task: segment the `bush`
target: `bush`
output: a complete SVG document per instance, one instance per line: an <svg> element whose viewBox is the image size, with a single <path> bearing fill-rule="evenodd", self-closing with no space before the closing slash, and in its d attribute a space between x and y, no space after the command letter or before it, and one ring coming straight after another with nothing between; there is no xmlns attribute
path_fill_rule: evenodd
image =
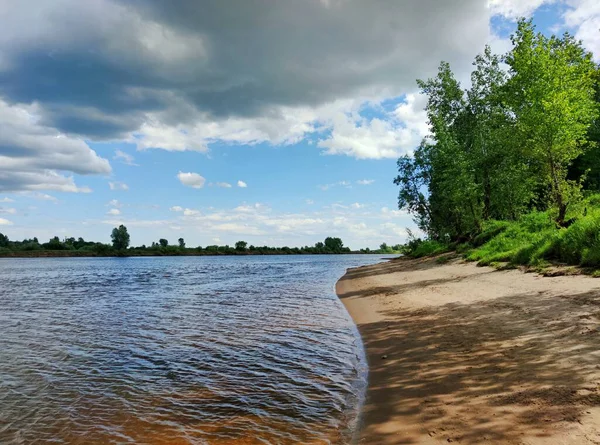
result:
<svg viewBox="0 0 600 445"><path fill-rule="evenodd" d="M405 255L414 258L418 258L435 255L447 252L450 250L450 246L446 244L441 243L437 241L431 240L412 239L411 241L404 246L403 253Z"/></svg>

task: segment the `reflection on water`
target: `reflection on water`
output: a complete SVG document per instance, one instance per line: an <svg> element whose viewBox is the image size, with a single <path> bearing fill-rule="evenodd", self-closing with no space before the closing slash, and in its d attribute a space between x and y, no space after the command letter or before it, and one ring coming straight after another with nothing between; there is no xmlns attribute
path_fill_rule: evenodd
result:
<svg viewBox="0 0 600 445"><path fill-rule="evenodd" d="M344 309L333 293L333 284L346 268L380 260L375 256L296 256L292 257L47 259L32 260L0 259L0 443L31 444L35 443L238 444L335 444L348 442L361 393L364 365L358 337Z"/></svg>

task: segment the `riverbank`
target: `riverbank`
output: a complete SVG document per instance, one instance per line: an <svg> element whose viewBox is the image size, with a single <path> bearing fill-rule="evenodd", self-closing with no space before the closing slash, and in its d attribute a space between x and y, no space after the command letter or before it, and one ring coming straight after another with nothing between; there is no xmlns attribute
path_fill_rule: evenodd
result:
<svg viewBox="0 0 600 445"><path fill-rule="evenodd" d="M369 362L369 384L362 416L361 444L436 444L452 442L464 444L573 444L600 444L600 280L583 276L544 277L515 270L499 271L454 259L442 265L435 257L417 260L399 259L384 263L349 270L337 284L336 291L359 328Z"/></svg>
<svg viewBox="0 0 600 445"><path fill-rule="evenodd" d="M201 257L250 256L291 256L314 255L382 255L382 253L374 252L366 252L356 251L328 253L290 252L283 251L269 252L246 251L244 252L199 252L190 249L189 251L143 252L117 252L99 253L87 251L24 251L0 252L0 259L5 258L94 258L123 257L169 257L188 256Z"/></svg>

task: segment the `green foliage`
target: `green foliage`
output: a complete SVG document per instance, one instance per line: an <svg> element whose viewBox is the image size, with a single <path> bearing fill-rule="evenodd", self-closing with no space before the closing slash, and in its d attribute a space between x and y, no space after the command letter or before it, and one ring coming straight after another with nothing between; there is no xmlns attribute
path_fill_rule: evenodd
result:
<svg viewBox="0 0 600 445"><path fill-rule="evenodd" d="M404 252L405 255L414 258L419 258L423 257L436 255L444 253L450 251L450 245L446 244L433 240L421 240L417 240L409 246L405 247Z"/></svg>
<svg viewBox="0 0 600 445"><path fill-rule="evenodd" d="M467 259L477 261L484 266L496 262L508 262L512 264L539 266L551 261L572 265L578 265L586 267L600 267L600 206L591 204L599 202L600 196L596 195L588 198L578 213L572 213L568 215L573 222L568 228L559 227L554 221L553 212L533 212L514 222L492 223L487 233L490 237L488 241L472 250L467 255ZM504 227L499 233L497 227Z"/></svg>
<svg viewBox="0 0 600 445"><path fill-rule="evenodd" d="M55 236L48 241L50 242L45 243L42 245L44 249L49 250L66 250L69 248L68 247L65 243L61 242L58 236Z"/></svg>
<svg viewBox="0 0 600 445"><path fill-rule="evenodd" d="M463 90L446 62L442 62L435 78L417 81L422 94L427 96L426 112L432 134L423 140L412 156L403 156L398 161L398 175L394 181L399 187L398 206L413 215L416 223L430 240L446 243L472 241L477 247L509 228L508 224L493 221L519 221L522 216L532 211L547 212L560 225L567 225L567 212L577 207L582 198L582 184L600 188L600 151L596 143L600 138L598 111L600 99L600 71L580 43L568 34L549 37L537 32L530 21L521 20L512 39L514 48L504 56L495 55L488 46L475 60L470 89Z"/></svg>
<svg viewBox="0 0 600 445"><path fill-rule="evenodd" d="M540 248L553 234L557 230L556 225L548 212L534 212L524 216L515 222L505 223L498 222L490 224L488 232L483 232L489 240L466 256L469 260L478 261L482 264L489 264L493 262L514 262L520 264L528 264L531 259L541 258Z"/></svg>
<svg viewBox="0 0 600 445"><path fill-rule="evenodd" d="M324 243L325 247L330 250L329 251L338 253L343 251L343 243L341 239L336 237L327 237L324 241Z"/></svg>
<svg viewBox="0 0 600 445"><path fill-rule="evenodd" d="M579 196L580 182L567 180L568 166L583 153L589 130L598 113L594 88L596 67L593 62L591 54L585 51L580 43L567 33L561 39L555 36L547 37L541 33L536 33L531 21L520 20L516 34L512 36L514 48L506 57L511 76L507 86L508 98L517 122L517 129L528 156L538 168L538 182L550 191L548 204L555 204L558 209L557 221L562 224L569 204Z"/></svg>
<svg viewBox="0 0 600 445"><path fill-rule="evenodd" d="M228 245L220 246L214 245L205 247L186 248L184 238L179 238L178 245L170 246L166 239L160 239L158 243L154 242L149 246L129 247L129 233L124 225L114 229L111 234L113 245L86 241L82 238L66 238L62 241L56 236L47 243L40 245L37 238L20 241L9 241L5 235L0 234L0 256L133 256L218 255L281 255L314 254L377 253L368 249L362 249L357 252L353 252L348 248L343 246L343 242L340 238L328 237L326 242L317 242L315 246L291 247L250 246L244 241L237 242L234 247ZM401 246L397 245L388 248L388 253L396 253Z"/></svg>
<svg viewBox="0 0 600 445"><path fill-rule="evenodd" d="M112 230L111 237L112 243L115 250L121 251L127 249L129 245L130 241L130 236L127 229L124 225L120 225L119 227Z"/></svg>

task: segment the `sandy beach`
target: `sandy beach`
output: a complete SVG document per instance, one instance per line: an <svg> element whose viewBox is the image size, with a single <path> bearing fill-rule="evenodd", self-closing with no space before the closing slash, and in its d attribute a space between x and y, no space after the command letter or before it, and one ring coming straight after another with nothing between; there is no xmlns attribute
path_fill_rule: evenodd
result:
<svg viewBox="0 0 600 445"><path fill-rule="evenodd" d="M600 444L600 279L582 276L544 277L515 270L499 271L454 259L442 265L437 259L399 260L350 270L337 284L337 292L359 328L369 361L369 382L366 401L362 413L361 444L437 444L450 442L465 444Z"/></svg>

